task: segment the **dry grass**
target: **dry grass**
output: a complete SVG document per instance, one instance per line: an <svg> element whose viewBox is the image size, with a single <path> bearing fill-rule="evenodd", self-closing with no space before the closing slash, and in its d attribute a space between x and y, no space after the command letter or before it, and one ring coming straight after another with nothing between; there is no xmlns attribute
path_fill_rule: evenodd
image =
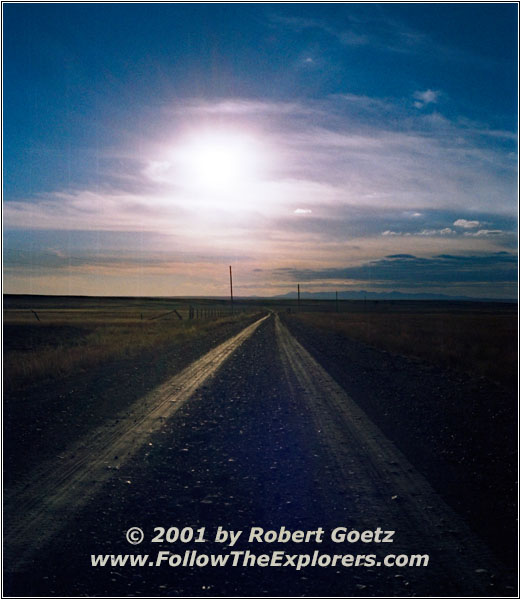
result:
<svg viewBox="0 0 521 600"><path fill-rule="evenodd" d="M366 313L304 313L297 316L301 320L322 329L338 332L378 348L464 371L505 383L515 384L517 373L517 320L515 312L492 312L473 310L474 311L419 313L400 312L384 313L372 312Z"/></svg>
<svg viewBox="0 0 521 600"><path fill-rule="evenodd" d="M28 311L4 311L4 384L9 388L23 386L45 378L60 377L91 368L108 360L137 356L143 352L154 349L159 353L168 344L183 344L202 337L211 336L213 331L224 325L247 318L247 314L195 320L179 319L175 314L164 318L152 319L162 311L146 314L142 320L139 313L114 312L69 310L51 311L38 311L40 322Z"/></svg>

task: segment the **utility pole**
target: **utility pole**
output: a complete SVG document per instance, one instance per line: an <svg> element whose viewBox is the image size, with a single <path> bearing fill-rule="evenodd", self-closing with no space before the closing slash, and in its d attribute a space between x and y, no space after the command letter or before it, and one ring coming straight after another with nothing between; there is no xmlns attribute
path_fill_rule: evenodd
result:
<svg viewBox="0 0 521 600"><path fill-rule="evenodd" d="M300 309L300 284L298 284L297 289L298 296L297 297L297 306L298 312Z"/></svg>
<svg viewBox="0 0 521 600"><path fill-rule="evenodd" d="M230 264L229 268L230 282L230 289L231 309L232 314L233 312L234 307L233 300L233 292L232 273L232 267Z"/></svg>
<svg viewBox="0 0 521 600"><path fill-rule="evenodd" d="M339 312L338 307L338 290L337 292L336 290L335 295L336 310L337 314Z"/></svg>

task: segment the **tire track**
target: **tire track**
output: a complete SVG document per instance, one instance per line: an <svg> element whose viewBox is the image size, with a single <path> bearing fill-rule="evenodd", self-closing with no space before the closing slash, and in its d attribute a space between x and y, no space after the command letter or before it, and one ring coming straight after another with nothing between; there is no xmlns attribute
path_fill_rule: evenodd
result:
<svg viewBox="0 0 521 600"><path fill-rule="evenodd" d="M266 315L247 327L239 333L209 352L140 400L136 401L126 413L97 429L74 445L57 460L50 461L42 465L11 489L4 492L4 564L6 572L19 572L30 566L31 558L51 537L60 531L79 509L92 499L106 481L116 472L144 445L148 438L188 400L254 332L270 315Z"/></svg>
<svg viewBox="0 0 521 600"><path fill-rule="evenodd" d="M452 594L487 596L497 590L496 583L504 584L507 577L502 568L481 540L475 536L462 520L434 491L428 482L409 462L405 457L382 433L346 393L310 355L281 322L276 315L276 333L287 378L296 398L303 402L312 415L339 480L357 499L357 528L391 524L396 531L396 540L390 552L430 554L429 571L441 582L446 581Z"/></svg>

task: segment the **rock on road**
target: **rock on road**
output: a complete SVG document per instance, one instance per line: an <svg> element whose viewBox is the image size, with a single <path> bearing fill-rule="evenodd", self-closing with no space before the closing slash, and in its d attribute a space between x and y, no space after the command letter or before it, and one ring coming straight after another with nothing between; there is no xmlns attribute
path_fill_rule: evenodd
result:
<svg viewBox="0 0 521 600"><path fill-rule="evenodd" d="M39 539L38 527L24 535L28 555L21 570L7 574L4 591L12 595L195 596L248 595L293 596L477 596L514 595L510 581L486 547L432 489L428 483L290 333L275 314L254 329L184 401L141 438L132 437L132 453L101 480L88 466L96 462L96 446L91 449L91 463L86 461L79 471L93 478L94 491L87 502L76 501L72 485L66 512L39 512L47 523L48 539ZM282 549L288 553L376 554L380 561L387 554L429 554L428 567L308 567L298 571L288 567L168 567L91 567L90 554L155 554L162 549L174 552L222 553L231 550L213 542L212 535L218 527L248 532L253 525L267 529L314 530L321 526L328 533L335 528L395 531L392 544L331 542L326 535L323 543L247 544L241 538L234 549L263 554ZM156 527L206 527L208 542L186 544L150 543ZM145 530L145 541L139 546L130 546L125 539L125 531L135 525Z"/></svg>

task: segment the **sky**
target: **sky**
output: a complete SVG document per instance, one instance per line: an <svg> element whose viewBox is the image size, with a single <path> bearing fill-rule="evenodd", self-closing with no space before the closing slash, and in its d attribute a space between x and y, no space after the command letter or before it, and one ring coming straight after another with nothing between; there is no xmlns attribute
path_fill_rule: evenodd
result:
<svg viewBox="0 0 521 600"><path fill-rule="evenodd" d="M353 291L437 293L485 298L517 297L517 38L517 3L150 4L3 3L3 259L4 293L136 296L225 296L228 292L228 266L232 264L236 296L286 294L300 284L303 291Z"/></svg>

